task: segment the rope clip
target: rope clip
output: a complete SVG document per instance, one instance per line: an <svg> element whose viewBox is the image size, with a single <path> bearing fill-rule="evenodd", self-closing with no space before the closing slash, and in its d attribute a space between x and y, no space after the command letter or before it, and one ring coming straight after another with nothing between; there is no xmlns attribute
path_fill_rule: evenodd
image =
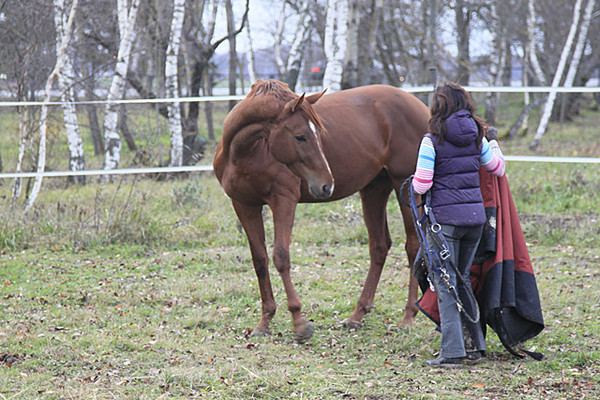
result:
<svg viewBox="0 0 600 400"><path fill-rule="evenodd" d="M431 232L436 234L440 232L441 230L442 229L440 224L438 223L436 223L430 226L432 227L430 228Z"/></svg>
<svg viewBox="0 0 600 400"><path fill-rule="evenodd" d="M442 249L444 250L440 251L439 255L442 261L444 261L450 257L451 255L449 250L447 249Z"/></svg>

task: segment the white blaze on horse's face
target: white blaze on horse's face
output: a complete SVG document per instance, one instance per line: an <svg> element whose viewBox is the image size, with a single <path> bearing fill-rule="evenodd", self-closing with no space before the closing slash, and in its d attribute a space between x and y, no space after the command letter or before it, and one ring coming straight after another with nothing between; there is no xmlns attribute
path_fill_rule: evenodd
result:
<svg viewBox="0 0 600 400"><path fill-rule="evenodd" d="M310 192L317 198L322 199L330 197L333 192L334 188L334 182L332 179L330 184L320 185L315 185L314 181L311 177L312 173L310 172L304 177L308 180L309 188ZM315 143L318 149L318 153L314 155L318 158L321 157L321 161L327 169L327 174L332 177L332 174L329 165L324 155L322 145L317 128L314 123L310 120L308 120L308 125L312 134L311 142Z"/></svg>
<svg viewBox="0 0 600 400"><path fill-rule="evenodd" d="M311 130L315 135L320 151L324 154L321 141L319 138L316 127L313 122L309 120L308 123ZM334 188L335 185L333 183L331 186L331 192L333 192ZM327 170L328 168L330 175L331 173L331 171L328 162L327 165Z"/></svg>

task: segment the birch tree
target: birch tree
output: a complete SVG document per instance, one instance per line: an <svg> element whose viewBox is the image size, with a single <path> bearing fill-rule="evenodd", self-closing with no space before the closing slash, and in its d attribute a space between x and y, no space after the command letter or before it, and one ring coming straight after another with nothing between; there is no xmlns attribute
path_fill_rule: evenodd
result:
<svg viewBox="0 0 600 400"><path fill-rule="evenodd" d="M183 136L179 96L178 73L178 59L184 15L185 0L174 0L174 6L169 43L167 50L165 70L167 96L172 99L168 106L169 121L171 142L170 166L181 166L183 159Z"/></svg>
<svg viewBox="0 0 600 400"><path fill-rule="evenodd" d="M251 32L250 24L248 19L246 26L246 32L248 43L248 50L246 53L246 61L248 66L248 70L249 78L251 82L255 82L257 79L256 75L255 58L255 54L253 46L253 38Z"/></svg>
<svg viewBox="0 0 600 400"><path fill-rule="evenodd" d="M279 16L277 20L276 31L276 38L274 48L275 61L280 76L285 73L285 64L283 60L281 45L283 41L285 27L287 18L285 14L286 10L286 1L284 0L281 3L281 7L279 12Z"/></svg>
<svg viewBox="0 0 600 400"><path fill-rule="evenodd" d="M125 87L125 80L129 63L131 52L136 35L135 26L140 0L132 0L132 3L128 10L127 4L127 0L117 0L120 36L120 40L115 71L111 86L108 93L104 119L105 154L104 169L109 170L117 168L120 161L121 140L117 129L119 104L116 101L123 98ZM107 179L106 175L103 179Z"/></svg>
<svg viewBox="0 0 600 400"><path fill-rule="evenodd" d="M538 58L534 53L533 57L530 52L535 52L535 15L534 0L528 0L527 34L523 48L522 71L522 87L528 87L530 83L529 76L529 71L533 64L530 57ZM518 119L511 127L508 136L510 138L516 136L517 131L526 132L529 120L528 119L531 108L531 94L528 92L524 92L523 95L524 106Z"/></svg>
<svg viewBox="0 0 600 400"><path fill-rule="evenodd" d="M505 10L498 10L499 2L493 2L491 6L491 18L492 32L494 36L491 60L490 71L491 83L495 86L502 86L502 73L506 64L507 54L510 50L506 44L506 17ZM495 124L496 113L499 96L499 92L488 92L486 95L485 110L485 118L488 123Z"/></svg>
<svg viewBox="0 0 600 400"><path fill-rule="evenodd" d="M67 53L65 57L63 66L58 75L58 83L61 95L64 122L68 140L69 156L69 171L80 171L85 169L85 160L82 139L77 118L74 102L74 87L75 75L72 57ZM58 54L60 45L65 34L65 30L67 22L67 15L65 7L65 0L54 0L54 15L57 37L56 45ZM85 184L85 176L69 176L68 181L78 183Z"/></svg>
<svg viewBox="0 0 600 400"><path fill-rule="evenodd" d="M294 37L290 50L285 70L285 76L284 80L292 91L295 91L296 86L303 62L304 56L303 52L311 30L311 23L312 21L310 13L310 0L303 0L296 31Z"/></svg>
<svg viewBox="0 0 600 400"><path fill-rule="evenodd" d="M535 0L528 0L527 33L523 47L522 74L522 84L525 88L531 84L529 70L533 71L533 76L537 85L546 85L546 78L537 56L537 50L538 36L536 33L536 25ZM527 132L529 124L529 115L532 109L538 105L542 100L541 96L532 100L532 94L526 91L523 95L524 103L524 107L515 123L511 127L507 138L515 137L518 131Z"/></svg>
<svg viewBox="0 0 600 400"><path fill-rule="evenodd" d="M347 1L343 1L329 0L328 2L324 46L324 50L327 61L326 69L323 80L323 87L332 92L341 90L341 86L346 55L349 8Z"/></svg>
<svg viewBox="0 0 600 400"><path fill-rule="evenodd" d="M537 55L536 45L537 41L537 36L535 32L535 22L536 18L535 9L535 0L528 0L528 19L527 24L529 56L529 60L535 74L533 75L538 79L538 84L542 85L546 85L546 78L540 65Z"/></svg>
<svg viewBox="0 0 600 400"><path fill-rule="evenodd" d="M31 147L31 139L30 131L28 128L28 121L30 112L28 106L18 108L19 122L19 146L16 170L17 173L22 172L26 149ZM11 207L15 205L17 199L20 197L22 188L22 181L20 177L16 177L14 182L12 194Z"/></svg>
<svg viewBox="0 0 600 400"><path fill-rule="evenodd" d="M563 86L564 87L568 88L572 87L574 82L587 40L589 27L592 19L592 15L595 4L595 0L588 0L588 3L584 13L579 32L577 41L569 67ZM564 114L567 102L563 102L563 109L561 112L561 118Z"/></svg>
<svg viewBox="0 0 600 400"><path fill-rule="evenodd" d="M16 172L19 173L23 171L23 164L27 149L31 148L32 140L32 132L30 119L31 109L27 106L20 106L17 108L19 119L19 148L16 168ZM17 99L24 100L25 96L25 92L26 68L24 68L17 82ZM14 182L12 194L11 207L15 205L17 199L20 197L22 188L22 179L18 176ZM32 52L27 53L25 65L32 59Z"/></svg>
<svg viewBox="0 0 600 400"><path fill-rule="evenodd" d="M358 0L348 0L346 40L346 50L344 56L344 61L342 75L341 89L345 89L358 86L359 81L358 76L359 48L359 30L361 27L361 9Z"/></svg>
<svg viewBox="0 0 600 400"><path fill-rule="evenodd" d="M229 47L229 71L228 75L229 87L229 95L235 95L237 91L237 78L238 62L236 41L234 11L231 0L225 0L228 39ZM229 107L230 111L235 105L236 101L229 101Z"/></svg>
<svg viewBox="0 0 600 400"><path fill-rule="evenodd" d="M78 0L73 0L73 2L60 44L58 48L55 65L46 81L43 104L41 108L39 139L37 173L31 193L25 208L26 212L32 207L39 194L41 188L46 159L46 147L47 123L49 103L51 99L51 94L52 84L59 74L64 63L65 59L66 49L71 37L72 27L78 4ZM54 10L60 8L61 0L54 0Z"/></svg>
<svg viewBox="0 0 600 400"><path fill-rule="evenodd" d="M572 23L560 57L559 63L555 72L553 80L551 85L552 89L556 89L560 84L564 71L575 37L579 24L581 10L582 0L577 0L574 7ZM552 113L557 94L557 90L551 90L546 101L541 119L533 141L530 145L531 149L536 149L546 131L548 123Z"/></svg>

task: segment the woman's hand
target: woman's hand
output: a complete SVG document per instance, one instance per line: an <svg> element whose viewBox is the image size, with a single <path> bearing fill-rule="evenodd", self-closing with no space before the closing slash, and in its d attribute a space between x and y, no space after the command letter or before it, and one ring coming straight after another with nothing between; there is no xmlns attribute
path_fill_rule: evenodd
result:
<svg viewBox="0 0 600 400"><path fill-rule="evenodd" d="M486 137L488 140L489 141L493 140L497 140L498 136L498 133L496 128L490 125L490 126L487 127L486 132Z"/></svg>

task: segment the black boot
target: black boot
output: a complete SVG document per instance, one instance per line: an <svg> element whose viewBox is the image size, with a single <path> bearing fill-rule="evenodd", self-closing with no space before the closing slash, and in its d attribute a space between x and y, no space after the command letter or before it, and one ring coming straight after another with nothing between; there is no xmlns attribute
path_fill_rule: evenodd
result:
<svg viewBox="0 0 600 400"><path fill-rule="evenodd" d="M432 360L427 360L424 365L425 366L433 367L448 368L462 368L463 357L449 358L441 357L441 356L436 359Z"/></svg>
<svg viewBox="0 0 600 400"><path fill-rule="evenodd" d="M464 360L464 363L468 365L476 365L481 363L484 361L482 351L471 351L467 352L467 355Z"/></svg>

